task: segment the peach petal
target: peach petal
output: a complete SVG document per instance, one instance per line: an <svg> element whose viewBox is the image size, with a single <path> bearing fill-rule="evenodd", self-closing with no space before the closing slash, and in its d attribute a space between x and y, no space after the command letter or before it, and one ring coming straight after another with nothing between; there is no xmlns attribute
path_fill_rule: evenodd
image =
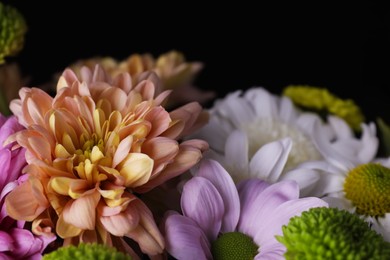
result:
<svg viewBox="0 0 390 260"><path fill-rule="evenodd" d="M174 161L170 164L168 164L166 168L157 174L151 177L151 180L147 183L141 186L134 189L135 191L140 193L144 193L150 190L172 178L177 176L187 170L193 166L201 159L203 151L208 147L207 142L200 140L195 141L191 140L190 142L183 142L179 147L180 149L178 155L174 159Z"/></svg>
<svg viewBox="0 0 390 260"><path fill-rule="evenodd" d="M165 245L164 240L153 218L152 214L148 208L144 205L142 201L138 200L134 202L134 206L140 217L139 221L139 225L133 230L124 235L131 238L137 242L143 252L150 255L155 255L160 254L164 251Z"/></svg>
<svg viewBox="0 0 390 260"><path fill-rule="evenodd" d="M130 204L125 211L115 215L107 216L102 216L100 217L100 221L107 231L116 236L122 237L123 236L132 230L136 228L139 223L140 218L138 213L136 209L133 209L132 204L131 202Z"/></svg>
<svg viewBox="0 0 390 260"><path fill-rule="evenodd" d="M60 214L56 224L56 232L62 239L74 237L80 235L82 231L82 229L75 226L65 221L64 216L64 214Z"/></svg>
<svg viewBox="0 0 390 260"><path fill-rule="evenodd" d="M84 230L92 230L95 228L96 214L96 208L100 199L100 193L96 190L88 194L86 194L78 199L69 201L65 207L62 214L65 222Z"/></svg>
<svg viewBox="0 0 390 260"><path fill-rule="evenodd" d="M145 117L145 120L149 121L152 125L152 129L149 133L148 138L156 137L168 129L169 126L171 121L169 114L163 107L154 107L149 111Z"/></svg>
<svg viewBox="0 0 390 260"><path fill-rule="evenodd" d="M117 86L121 89L126 93L128 94L130 91L132 87L132 80L129 74L127 73L121 73L117 76L116 76L113 82L114 87L115 86Z"/></svg>
<svg viewBox="0 0 390 260"><path fill-rule="evenodd" d="M113 159L112 163L112 167L115 168L121 161L125 159L128 154L129 154L133 140L133 136L129 135L119 143L119 146L118 146Z"/></svg>
<svg viewBox="0 0 390 260"><path fill-rule="evenodd" d="M48 201L45 195L42 184L36 179L32 177L17 187L10 193L7 196L5 200L7 213L13 218L19 220L32 221L44 211L49 205Z"/></svg>

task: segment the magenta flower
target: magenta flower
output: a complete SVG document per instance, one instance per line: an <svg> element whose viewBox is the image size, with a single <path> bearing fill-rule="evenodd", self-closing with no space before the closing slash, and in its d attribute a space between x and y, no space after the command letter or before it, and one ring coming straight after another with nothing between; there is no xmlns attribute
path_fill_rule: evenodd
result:
<svg viewBox="0 0 390 260"><path fill-rule="evenodd" d="M4 140L14 133L23 129L14 116L7 118L0 114L0 169L1 167L0 177L0 259L41 259L43 251L49 243L56 239L53 234L34 235L30 230L25 229L25 221L17 221L8 216L4 201L7 194L28 178L27 174L22 175L22 170L26 164L25 155L25 148L12 149L12 144L3 147Z"/></svg>
<svg viewBox="0 0 390 260"><path fill-rule="evenodd" d="M275 235L282 235L282 226L287 224L290 218L299 215L310 208L327 206L327 203L317 198L307 198L299 199L299 189L297 183L293 181L283 181L273 184L257 179L251 179L243 181L236 187L230 176L220 164L211 160L205 160L201 164L196 176L188 181L184 186L181 201L182 215L172 211L168 212L162 225L163 232L166 240L166 250L174 257L178 259L223 259L229 257L236 260L238 255L244 259L283 259L286 248L275 239Z"/></svg>

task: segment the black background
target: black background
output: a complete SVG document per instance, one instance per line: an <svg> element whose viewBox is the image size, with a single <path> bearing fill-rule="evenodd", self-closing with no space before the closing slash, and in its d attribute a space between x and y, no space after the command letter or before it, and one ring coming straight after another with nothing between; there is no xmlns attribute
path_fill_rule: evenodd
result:
<svg viewBox="0 0 390 260"><path fill-rule="evenodd" d="M217 90L220 97L233 90L244 89L254 86L264 86L276 95L288 84L306 84L324 87L341 97L354 99L362 108L368 119L375 119L378 115L390 122L390 95L385 93L390 89L390 10L369 1L351 5L328 4L316 0L316 4L293 4L275 3L271 6L259 6L234 3L212 4L217 7L192 1L183 1L176 4L167 2L156 4L149 2L138 3L134 1L112 1L84 3L80 1L53 1L49 3L42 1L2 1L18 8L26 18L29 28L24 49L16 59L22 66L24 73L32 76L32 86L48 81L53 73L61 70L77 59L107 55L122 59L135 52L141 53L149 52L155 55L174 49L181 51L185 54L188 60L197 60L205 63L205 67L196 82L200 88Z"/></svg>

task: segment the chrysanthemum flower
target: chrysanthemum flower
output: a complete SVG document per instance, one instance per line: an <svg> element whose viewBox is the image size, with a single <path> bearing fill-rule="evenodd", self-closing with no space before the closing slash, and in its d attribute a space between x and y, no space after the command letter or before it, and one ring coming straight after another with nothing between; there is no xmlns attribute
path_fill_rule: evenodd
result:
<svg viewBox="0 0 390 260"><path fill-rule="evenodd" d="M27 26L23 17L18 10L10 6L4 4L0 2L0 60L0 64L4 63L4 57L11 56L16 54L23 48L24 42L24 36L27 30Z"/></svg>
<svg viewBox="0 0 390 260"><path fill-rule="evenodd" d="M232 176L236 183L243 179L256 177L270 182L274 182L284 179L293 179L297 181L301 189L301 195L308 196L319 178L317 172L309 170L293 170L300 164L309 161L322 160L322 150L315 145L314 138L326 143L341 147L346 150L354 148L358 145L366 145L377 144L376 138L363 129L364 138L360 140L354 137L352 132L342 119L330 115L327 124L323 123L317 114L306 112L300 112L293 104L289 98L276 96L271 94L263 88L252 88L243 93L239 91L229 94L226 98L216 101L214 106L210 110L210 120L208 124L193 136L208 141L211 151L208 156L220 162ZM322 129L322 135L314 135L314 125Z"/></svg>
<svg viewBox="0 0 390 260"><path fill-rule="evenodd" d="M291 85L284 88L283 94L287 96L297 105L302 108L307 110L311 110L318 113L325 114L332 114L337 116L343 119L356 131L361 131L361 125L364 121L364 117L359 107L355 104L353 100L348 99L344 100L338 97L331 93L326 89L317 87L307 86L299 86Z"/></svg>
<svg viewBox="0 0 390 260"><path fill-rule="evenodd" d="M132 258L128 255L123 254L123 253L118 251L114 248L106 246L101 244L91 243L86 244L81 242L77 247L72 245L66 247L62 247L50 253L43 256L42 260L79 260L94 259L117 260L131 260Z"/></svg>
<svg viewBox="0 0 390 260"><path fill-rule="evenodd" d="M134 84L144 80L143 73L147 71L152 71L156 73L161 80L162 88L165 90L171 89L173 91L168 102L168 106L173 106L178 105L192 101L204 102L214 97L214 93L210 91L202 91L197 88L192 86L195 77L203 67L203 64L199 62L187 62L183 54L176 51L171 51L161 55L155 59L151 54L132 54L126 59L119 62L110 57L94 58L79 61L70 66L75 73L80 75L81 67L86 66L92 69L98 64L104 68L112 77L114 77L121 73L126 72L130 74Z"/></svg>
<svg viewBox="0 0 390 260"><path fill-rule="evenodd" d="M258 179L250 179L242 182L236 187L231 177L220 164L212 160L202 160L198 173L184 185L181 201L182 215L172 211L168 212L162 226L166 241L166 247L169 254L178 259L282 259L286 248L276 240L275 235L282 235L282 226L287 224L291 217L300 215L301 212L313 207L323 207L328 205L318 198L309 198L299 199L299 192L298 185L293 181L283 181L272 185Z"/></svg>
<svg viewBox="0 0 390 260"><path fill-rule="evenodd" d="M390 243L384 241L383 237L371 230L368 224L356 215L343 210L339 210L334 208L313 208L308 211L303 212L301 216L294 217L289 221L288 225L283 227L283 236L277 237L278 240L286 246L287 250L284 257L289 260L296 259L390 259Z"/></svg>
<svg viewBox="0 0 390 260"><path fill-rule="evenodd" d="M41 232L34 234L27 229L25 221L21 220L17 221L8 216L4 202L7 195L21 183L26 179L27 175L22 175L22 169L26 164L25 155L25 148L19 148L11 151L12 144L5 146L2 145L7 138L12 134L23 129L15 117L6 118L0 114L0 168L1 166L0 180L0 259L40 259L43 252L47 245L55 239L55 235L45 232Z"/></svg>
<svg viewBox="0 0 390 260"><path fill-rule="evenodd" d="M342 144L321 142L317 142L317 145L323 152L325 160L305 163L300 166L305 169L318 171L320 178L313 192L316 196L321 197L328 202L330 206L348 210L357 213L373 224L373 227L384 236L386 240L390 240L390 169L390 160L385 160L375 159L378 146L378 141L373 141L376 132L375 125L372 124L368 126L363 125L363 130L362 143L354 143L354 149L345 149ZM339 125L340 134L345 135L351 135L350 129L345 125ZM323 133L320 128L315 126L315 135L322 135Z"/></svg>
<svg viewBox="0 0 390 260"><path fill-rule="evenodd" d="M27 149L26 154L28 165L24 170L30 174L29 180L17 188L7 197L7 210L13 218L39 222L41 214L48 213L56 224L55 231L64 240L64 244L76 244L80 242L96 242L115 246L121 250L131 253L129 246L124 242L123 237L128 237L136 241L143 252L152 255L161 253L164 248L164 241L156 226L150 211L134 193L144 193L187 170L199 161L203 151L209 146L202 140L188 140L180 143L178 139L202 124L202 108L196 103L190 103L169 113L161 105L170 92L156 93L155 84L152 80L145 80L132 87L130 74L122 74L111 81L98 66L93 74L86 68L82 70L83 81L79 81L71 70L66 70L58 83L58 94L53 98L38 88L23 88L20 92L20 100L13 101L10 108L27 129L13 136L19 145Z"/></svg>

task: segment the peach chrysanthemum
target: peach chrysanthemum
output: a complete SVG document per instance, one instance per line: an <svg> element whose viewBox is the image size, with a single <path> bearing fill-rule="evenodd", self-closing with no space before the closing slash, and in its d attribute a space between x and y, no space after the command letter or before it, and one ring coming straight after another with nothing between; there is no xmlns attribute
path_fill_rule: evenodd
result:
<svg viewBox="0 0 390 260"><path fill-rule="evenodd" d="M86 66L92 69L98 64L104 68L112 77L114 77L121 73L126 72L130 74L134 83L140 82L143 78L142 74L146 71L153 71L158 75L161 80L162 88L165 90L172 89L173 91L168 102L169 106L173 106L192 101L204 102L214 97L215 93L208 91L202 91L191 85L195 77L203 67L202 62L190 62L186 61L185 57L181 52L175 51L171 51L161 55L155 59L151 54L133 54L123 61L117 61L110 57L97 57L89 59L81 60L70 66L78 76L79 75L82 67Z"/></svg>
<svg viewBox="0 0 390 260"><path fill-rule="evenodd" d="M87 68L81 69L82 81L69 69L64 72L57 85L57 95L53 98L38 88L21 88L20 99L11 102L11 109L21 122L27 129L14 135L10 141L16 140L19 145L27 149L26 156L28 164L24 171L30 175L28 180L7 196L7 212L14 218L33 222L33 227L42 228L40 224L44 217L45 223L53 223L56 232L64 241L64 245L82 242L95 242L115 246L121 250L134 254L122 237L127 237L137 242L141 250L148 255L160 254L164 248L164 241L148 208L135 194L146 192L187 170L199 161L203 151L209 147L205 141L197 140L177 141L184 135L190 133L202 124L205 118L201 108L197 103L190 103L169 113L161 104L169 96L169 91L157 93L154 73L133 87L130 74L122 73L112 80L97 66L93 73Z"/></svg>

